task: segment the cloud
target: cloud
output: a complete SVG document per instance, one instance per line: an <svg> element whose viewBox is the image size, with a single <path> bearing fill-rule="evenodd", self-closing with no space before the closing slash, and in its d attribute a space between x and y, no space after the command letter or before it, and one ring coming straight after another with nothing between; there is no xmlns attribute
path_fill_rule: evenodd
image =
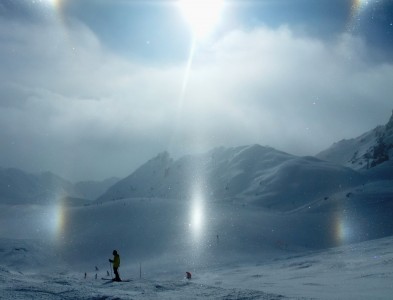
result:
<svg viewBox="0 0 393 300"><path fill-rule="evenodd" d="M355 136L387 120L391 109L393 66L389 64L376 64L367 59L368 47L361 39L345 34L330 42L296 34L288 27L283 26L277 29L261 28L249 31L233 31L212 44L198 45L183 95L182 88L186 72L186 63L169 65L133 61L117 56L102 45L96 35L81 23L75 22L66 27L59 22L51 26L29 25L3 20L0 29L1 38L0 53L6 63L1 71L0 136L3 141L0 164L36 170L48 169L73 179L102 178L114 175L124 176L158 152L167 149L175 155L206 150L219 145L230 146L255 143L267 145L296 154L313 154L341 138Z"/></svg>
<svg viewBox="0 0 393 300"><path fill-rule="evenodd" d="M202 53L196 59L194 73L191 77L188 92L191 110L210 114L210 119L221 123L220 128L227 128L228 132L243 132L231 138L234 143L255 142L266 144L300 154L312 154L331 144L340 138L349 137L370 129L388 119L381 118L381 113L385 110L390 111L392 91L389 82L393 77L393 66L388 64L375 65L367 59L368 52L367 46L361 39L345 34L339 37L333 42L322 41L314 38L295 36L289 28L284 26L276 30L261 28L248 32L237 31L230 34ZM205 122L206 126L211 125L210 134L218 128L212 122ZM215 136L222 135L218 131Z"/></svg>

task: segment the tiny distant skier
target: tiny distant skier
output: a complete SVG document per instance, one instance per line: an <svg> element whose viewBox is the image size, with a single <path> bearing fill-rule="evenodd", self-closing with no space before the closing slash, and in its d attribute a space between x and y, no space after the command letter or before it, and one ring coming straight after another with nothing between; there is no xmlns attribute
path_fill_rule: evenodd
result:
<svg viewBox="0 0 393 300"><path fill-rule="evenodd" d="M113 269L115 276L116 277L112 280L120 282L121 280L119 276L118 269L120 266L120 257L117 251L118 250L113 250L113 256L114 256L113 260L111 259L109 259L109 263L110 261L113 265Z"/></svg>
<svg viewBox="0 0 393 300"><path fill-rule="evenodd" d="M191 272L186 272L186 278L190 280L192 277L192 276Z"/></svg>

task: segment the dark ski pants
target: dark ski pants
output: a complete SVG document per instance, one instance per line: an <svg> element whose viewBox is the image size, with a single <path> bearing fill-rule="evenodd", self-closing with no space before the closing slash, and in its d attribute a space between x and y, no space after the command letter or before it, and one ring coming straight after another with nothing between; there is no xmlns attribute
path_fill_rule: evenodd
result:
<svg viewBox="0 0 393 300"><path fill-rule="evenodd" d="M119 278L118 268L117 267L113 267L113 270L115 275L115 279L113 280L117 281L121 281L120 276Z"/></svg>

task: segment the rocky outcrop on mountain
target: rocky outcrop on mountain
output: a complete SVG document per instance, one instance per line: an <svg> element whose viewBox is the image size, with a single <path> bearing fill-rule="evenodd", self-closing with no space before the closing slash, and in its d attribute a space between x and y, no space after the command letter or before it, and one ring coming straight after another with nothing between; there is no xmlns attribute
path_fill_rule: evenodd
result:
<svg viewBox="0 0 393 300"><path fill-rule="evenodd" d="M362 169L370 169L392 159L393 155L393 113L388 123L383 126L379 126L372 130L363 134L355 139L343 140L334 144L328 149L317 154L316 157L321 159L338 163L357 170Z"/></svg>

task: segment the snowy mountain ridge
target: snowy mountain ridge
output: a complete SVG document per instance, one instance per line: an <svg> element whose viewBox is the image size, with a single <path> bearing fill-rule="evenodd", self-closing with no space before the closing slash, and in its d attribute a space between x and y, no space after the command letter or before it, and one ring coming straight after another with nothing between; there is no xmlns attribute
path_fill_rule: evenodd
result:
<svg viewBox="0 0 393 300"><path fill-rule="evenodd" d="M226 149L222 147L214 149L208 153L197 155L188 155L174 161L167 152L161 153L143 165L130 175L109 189L98 201L106 201L126 198L143 197L178 198L189 198L193 193L195 188L204 190L204 194L223 198L230 197L247 188L251 179L264 170L270 169L280 163L294 156L273 149L256 145L252 146L244 146Z"/></svg>
<svg viewBox="0 0 393 300"><path fill-rule="evenodd" d="M313 157L299 157L268 147L256 145L228 148L220 147L203 154L184 156L174 161L167 152L161 153L144 164L130 175L122 180L115 178L100 182L81 182L74 184L52 173L31 174L15 169L0 169L0 203L32 203L49 204L65 198L74 203L85 203L85 199L103 202L127 198L163 198L188 199L198 193L211 201L226 201L244 205L251 204L263 207L281 210L289 210L296 209L322 198L328 197L347 188L352 188L371 180L378 180L381 174L390 181L391 166L390 159L393 154L393 114L387 124L376 128L354 139L340 141Z"/></svg>
<svg viewBox="0 0 393 300"><path fill-rule="evenodd" d="M385 126L379 126L355 139L341 141L314 157L299 157L268 147L256 145L228 148L220 147L203 154L185 156L174 161L167 152L162 153L137 169L134 173L115 184L96 201L103 202L128 198L159 198L190 199L198 193L211 201L224 201L246 205L250 204L271 209L288 211L305 207L322 199L327 199L349 194L354 190L370 182L377 182L381 180L392 180L390 159L393 154L393 115Z"/></svg>
<svg viewBox="0 0 393 300"><path fill-rule="evenodd" d="M149 161L130 175L113 186L96 201L103 202L127 198L160 198L189 199L194 197L196 193L212 201L226 201L245 205L250 204L273 209L284 210L295 209L319 198L325 197L342 189L361 184L364 180L362 175L351 169L311 157L299 157L267 147L254 145L231 148L217 148L207 153L193 156L189 155L176 160L171 159L168 153L162 153Z"/></svg>
<svg viewBox="0 0 393 300"><path fill-rule="evenodd" d="M347 140L345 139L334 144L329 148L317 154L316 157L322 159L338 163L356 170L365 169L369 169L388 161L393 157L393 113L386 125L378 126L374 129L368 132L367 132L356 138Z"/></svg>

